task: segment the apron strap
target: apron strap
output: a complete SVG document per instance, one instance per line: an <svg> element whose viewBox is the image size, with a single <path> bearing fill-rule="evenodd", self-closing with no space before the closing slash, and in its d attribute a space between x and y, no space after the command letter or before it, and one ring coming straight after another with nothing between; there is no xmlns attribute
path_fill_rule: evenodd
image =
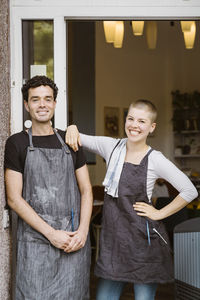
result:
<svg viewBox="0 0 200 300"><path fill-rule="evenodd" d="M110 163L111 158L115 149L116 149L119 144L121 140L121 138L116 144L112 150L112 151L109 158L107 166L107 170L108 168L108 167Z"/></svg>
<svg viewBox="0 0 200 300"><path fill-rule="evenodd" d="M68 155L70 152L70 150L69 150L67 145L64 142L60 135L54 127L53 130L60 142L62 146L65 150L65 151ZM30 144L29 149L32 151L34 151L34 148L32 138L32 128L30 128L28 129L29 141L29 146Z"/></svg>
<svg viewBox="0 0 200 300"><path fill-rule="evenodd" d="M69 154L70 154L70 151L68 147L65 142L64 142L62 138L55 128L53 128L53 130L60 142L62 146L65 150L66 153Z"/></svg>
<svg viewBox="0 0 200 300"><path fill-rule="evenodd" d="M32 140L32 128L30 128L28 129L29 141L29 146L30 144L29 149L32 151L34 151L34 148Z"/></svg>
<svg viewBox="0 0 200 300"><path fill-rule="evenodd" d="M147 153L147 156L149 156L149 154L155 149L151 148Z"/></svg>

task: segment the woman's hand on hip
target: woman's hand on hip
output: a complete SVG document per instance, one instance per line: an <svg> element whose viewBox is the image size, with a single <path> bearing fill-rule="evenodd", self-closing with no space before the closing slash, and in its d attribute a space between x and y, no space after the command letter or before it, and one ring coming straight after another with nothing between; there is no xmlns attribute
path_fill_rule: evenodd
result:
<svg viewBox="0 0 200 300"><path fill-rule="evenodd" d="M154 207L151 205L144 202L135 202L137 203L133 204L133 207L137 214L137 215L147 217L153 220L160 220L161 218L159 211Z"/></svg>

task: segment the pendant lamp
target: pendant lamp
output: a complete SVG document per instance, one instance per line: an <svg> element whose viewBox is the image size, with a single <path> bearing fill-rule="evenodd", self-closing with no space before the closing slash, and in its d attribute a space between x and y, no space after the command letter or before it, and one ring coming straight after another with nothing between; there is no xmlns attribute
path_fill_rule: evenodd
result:
<svg viewBox="0 0 200 300"><path fill-rule="evenodd" d="M133 34L137 36L141 36L143 33L144 25L144 21L132 21L132 26Z"/></svg>
<svg viewBox="0 0 200 300"><path fill-rule="evenodd" d="M196 25L195 21L193 21L191 26L191 30L189 31L187 31L183 32L184 36L184 40L186 49L192 49L194 45L196 33Z"/></svg>
<svg viewBox="0 0 200 300"><path fill-rule="evenodd" d="M181 26L182 32L187 32L191 30L191 28L193 21L181 21Z"/></svg>
<svg viewBox="0 0 200 300"><path fill-rule="evenodd" d="M124 31L124 22L122 21L116 21L115 30L114 46L116 48L121 48L123 43Z"/></svg>
<svg viewBox="0 0 200 300"><path fill-rule="evenodd" d="M111 43L114 42L115 33L115 29L116 21L103 21L104 30L105 38L107 43Z"/></svg>
<svg viewBox="0 0 200 300"><path fill-rule="evenodd" d="M149 50L150 49L154 49L156 48L157 36L157 25L156 21L148 21L146 27L146 37Z"/></svg>

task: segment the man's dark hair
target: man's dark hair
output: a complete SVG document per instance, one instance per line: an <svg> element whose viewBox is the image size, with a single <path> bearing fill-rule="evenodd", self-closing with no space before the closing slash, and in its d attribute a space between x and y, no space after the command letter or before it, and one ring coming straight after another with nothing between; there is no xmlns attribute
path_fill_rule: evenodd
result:
<svg viewBox="0 0 200 300"><path fill-rule="evenodd" d="M28 90L31 88L35 88L43 85L44 86L48 86L53 89L54 101L55 101L57 96L58 90L58 89L54 81L49 78L45 76L37 76L39 75L35 76L30 79L22 86L21 90L23 95L23 99L27 102L28 102Z"/></svg>

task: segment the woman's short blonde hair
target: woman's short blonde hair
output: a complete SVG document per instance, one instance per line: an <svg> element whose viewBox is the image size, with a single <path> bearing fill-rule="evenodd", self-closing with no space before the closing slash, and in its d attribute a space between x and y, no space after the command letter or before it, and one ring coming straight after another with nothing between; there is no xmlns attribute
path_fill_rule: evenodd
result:
<svg viewBox="0 0 200 300"><path fill-rule="evenodd" d="M143 99L140 99L135 101L130 104L129 109L130 111L130 109L135 107L143 109L147 111L151 114L151 119L152 123L154 123L157 117L157 111L156 107L151 101Z"/></svg>

